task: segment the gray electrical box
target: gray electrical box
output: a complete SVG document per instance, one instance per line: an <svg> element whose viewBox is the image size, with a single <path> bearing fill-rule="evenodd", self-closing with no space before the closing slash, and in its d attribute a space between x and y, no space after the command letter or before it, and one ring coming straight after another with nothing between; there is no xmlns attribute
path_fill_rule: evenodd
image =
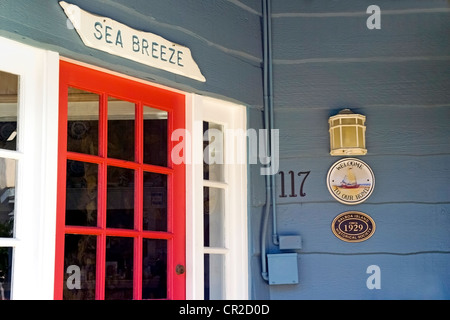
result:
<svg viewBox="0 0 450 320"><path fill-rule="evenodd" d="M286 236L279 236L279 244L280 250L297 250L302 249L302 243L301 236L295 235L288 235Z"/></svg>
<svg viewBox="0 0 450 320"><path fill-rule="evenodd" d="M271 285L294 284L298 284L298 257L297 253L281 253L279 254L267 254L268 265L269 283Z"/></svg>

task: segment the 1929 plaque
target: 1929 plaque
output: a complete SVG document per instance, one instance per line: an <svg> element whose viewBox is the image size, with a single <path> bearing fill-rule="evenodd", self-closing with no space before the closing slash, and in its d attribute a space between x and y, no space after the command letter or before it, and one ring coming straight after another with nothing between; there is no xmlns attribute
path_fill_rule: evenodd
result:
<svg viewBox="0 0 450 320"><path fill-rule="evenodd" d="M336 237L344 241L349 242L359 242L364 241L368 239L374 234L376 226L374 220L368 215L364 213L356 211L348 211L342 213L335 217L332 223L332 230Z"/></svg>

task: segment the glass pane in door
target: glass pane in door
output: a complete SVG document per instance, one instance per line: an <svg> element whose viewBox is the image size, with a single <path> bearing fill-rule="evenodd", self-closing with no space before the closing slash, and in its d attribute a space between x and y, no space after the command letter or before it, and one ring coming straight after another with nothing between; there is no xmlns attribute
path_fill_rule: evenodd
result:
<svg viewBox="0 0 450 320"><path fill-rule="evenodd" d="M9 247L0 247L0 300L10 300L11 294L11 278L12 274L13 248Z"/></svg>
<svg viewBox="0 0 450 320"><path fill-rule="evenodd" d="M107 237L106 242L106 267L105 294L105 300L128 300L133 298L133 249L134 239L132 238L116 237Z"/></svg>
<svg viewBox="0 0 450 320"><path fill-rule="evenodd" d="M65 300L91 300L95 299L96 276L96 255L97 237L90 235L77 235L67 234L65 237L65 248L64 271L63 296Z"/></svg>
<svg viewBox="0 0 450 320"><path fill-rule="evenodd" d="M147 239L143 239L143 245L142 288L142 299L163 299L167 298L167 240Z"/></svg>
<svg viewBox="0 0 450 320"><path fill-rule="evenodd" d="M112 97L108 97L108 157L113 158L131 161L135 161L135 104L130 102L117 99Z"/></svg>
<svg viewBox="0 0 450 320"><path fill-rule="evenodd" d="M203 156L204 164L203 169L204 173L203 178L205 180L224 182L224 163L225 159L224 148L224 133L223 126L219 124L203 121L203 147L204 152Z"/></svg>
<svg viewBox="0 0 450 320"><path fill-rule="evenodd" d="M99 141L99 96L100 95L79 89L70 87L68 89L68 111L67 146L68 151L94 155L98 155Z"/></svg>
<svg viewBox="0 0 450 320"><path fill-rule="evenodd" d="M130 169L108 166L107 179L107 228L123 228L130 229L134 228L134 170Z"/></svg>
<svg viewBox="0 0 450 320"><path fill-rule="evenodd" d="M10 150L17 150L17 118L18 114L19 76L11 73L0 71L0 148Z"/></svg>
<svg viewBox="0 0 450 320"><path fill-rule="evenodd" d="M98 165L94 164L72 160L67 160L66 203L66 225L87 226L97 226L97 208L98 186Z"/></svg>
<svg viewBox="0 0 450 320"><path fill-rule="evenodd" d="M16 179L16 174L17 160L5 158L0 158L0 238L9 238L14 236L15 201Z"/></svg>
<svg viewBox="0 0 450 320"><path fill-rule="evenodd" d="M144 135L144 163L149 164L163 166L167 166L167 158L168 152L167 147L168 143L167 139L168 125L168 112L145 106L143 107L144 127L143 125Z"/></svg>
<svg viewBox="0 0 450 320"><path fill-rule="evenodd" d="M144 172L143 183L143 230L162 231L167 231L167 175L148 172Z"/></svg>
<svg viewBox="0 0 450 320"><path fill-rule="evenodd" d="M225 256L221 254L204 254L204 300L220 300L224 299L225 295Z"/></svg>
<svg viewBox="0 0 450 320"><path fill-rule="evenodd" d="M219 188L204 187L204 247L224 247L225 245L224 233L225 228L224 201L224 190Z"/></svg>

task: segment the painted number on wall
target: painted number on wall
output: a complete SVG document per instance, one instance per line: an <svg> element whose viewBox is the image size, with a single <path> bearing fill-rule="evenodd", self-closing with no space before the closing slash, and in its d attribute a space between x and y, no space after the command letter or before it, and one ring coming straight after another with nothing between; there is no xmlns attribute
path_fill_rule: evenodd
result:
<svg viewBox="0 0 450 320"><path fill-rule="evenodd" d="M300 198L306 196L306 193L304 191L304 187L305 181L308 176L310 173L310 171L302 171L297 173L298 177L302 177L300 185L299 194ZM292 170L287 173L290 175L290 192L289 197L297 197L295 183L295 174ZM281 177L281 193L279 197L282 198L287 197L285 189L285 175L284 171L280 171L279 173Z"/></svg>

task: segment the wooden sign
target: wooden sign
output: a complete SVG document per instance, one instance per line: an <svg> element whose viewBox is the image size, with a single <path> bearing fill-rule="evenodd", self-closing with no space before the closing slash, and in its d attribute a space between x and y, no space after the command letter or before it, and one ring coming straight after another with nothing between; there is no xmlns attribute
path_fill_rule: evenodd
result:
<svg viewBox="0 0 450 320"><path fill-rule="evenodd" d="M203 82L207 81L206 80L193 58L190 49L167 40L155 34L136 30L109 18L95 15L81 9L78 6L61 1L59 3L83 42L86 46L128 59L153 67L194 79Z"/></svg>

